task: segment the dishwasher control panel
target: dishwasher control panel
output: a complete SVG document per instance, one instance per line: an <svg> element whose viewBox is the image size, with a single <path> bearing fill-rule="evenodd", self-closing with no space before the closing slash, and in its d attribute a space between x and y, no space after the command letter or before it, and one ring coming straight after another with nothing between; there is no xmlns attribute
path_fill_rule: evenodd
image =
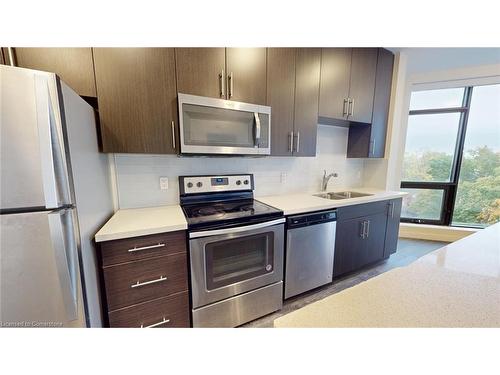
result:
<svg viewBox="0 0 500 375"><path fill-rule="evenodd" d="M299 215L289 216L287 219L287 224L289 228L312 225L324 222L336 221L337 217L337 214L335 210L328 210L330 211L325 211L309 213Z"/></svg>

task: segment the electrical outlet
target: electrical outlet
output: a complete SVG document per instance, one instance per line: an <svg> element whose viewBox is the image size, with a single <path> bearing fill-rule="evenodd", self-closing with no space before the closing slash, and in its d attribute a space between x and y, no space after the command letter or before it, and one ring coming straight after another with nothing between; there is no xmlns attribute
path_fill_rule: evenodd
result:
<svg viewBox="0 0 500 375"><path fill-rule="evenodd" d="M160 188L162 190L168 190L169 186L168 181L168 177L161 177L159 178Z"/></svg>
<svg viewBox="0 0 500 375"><path fill-rule="evenodd" d="M287 176L286 172L281 172L280 177L280 181L281 183L285 183L287 178Z"/></svg>

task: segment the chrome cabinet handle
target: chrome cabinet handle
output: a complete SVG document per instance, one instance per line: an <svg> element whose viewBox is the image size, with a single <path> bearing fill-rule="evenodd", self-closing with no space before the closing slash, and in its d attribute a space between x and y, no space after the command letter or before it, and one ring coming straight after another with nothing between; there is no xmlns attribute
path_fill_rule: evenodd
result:
<svg viewBox="0 0 500 375"><path fill-rule="evenodd" d="M294 150L298 153L300 149L300 133L301 132L297 131L296 138L297 139L296 144L296 150Z"/></svg>
<svg viewBox="0 0 500 375"><path fill-rule="evenodd" d="M219 73L220 89L220 97L223 98L225 97L225 78L224 69L222 69L220 75Z"/></svg>
<svg viewBox="0 0 500 375"><path fill-rule="evenodd" d="M365 225L366 221L362 221L361 223L360 221L360 236L363 240L365 237Z"/></svg>
<svg viewBox="0 0 500 375"><path fill-rule="evenodd" d="M173 121L171 122L172 134L172 143L173 149L176 149L176 145L175 128L175 122Z"/></svg>
<svg viewBox="0 0 500 375"><path fill-rule="evenodd" d="M153 328L170 322L170 319L167 319L163 318L163 320L159 322L146 326L143 325L145 324L141 324L141 328Z"/></svg>
<svg viewBox="0 0 500 375"><path fill-rule="evenodd" d="M344 116L348 115L348 99L346 98L344 98L343 105L343 111L342 116Z"/></svg>
<svg viewBox="0 0 500 375"><path fill-rule="evenodd" d="M348 111L347 116L353 116L354 110L354 99L350 98L348 98Z"/></svg>
<svg viewBox="0 0 500 375"><path fill-rule="evenodd" d="M139 287L156 283L164 281L168 280L167 279L167 277L159 276L161 277L157 279L144 282L140 282L138 281L134 284L131 285L131 288L135 288Z"/></svg>
<svg viewBox="0 0 500 375"><path fill-rule="evenodd" d="M228 95L229 93L228 97L231 98L233 95L234 86L233 79L233 72L230 72L229 76L228 77Z"/></svg>
<svg viewBox="0 0 500 375"><path fill-rule="evenodd" d="M375 154L375 142L376 140L375 139L371 141L370 140L371 148L370 154L373 155Z"/></svg>
<svg viewBox="0 0 500 375"><path fill-rule="evenodd" d="M394 209L395 205L392 201L391 203L389 203L391 208L390 209L390 214L391 218L394 218Z"/></svg>
<svg viewBox="0 0 500 375"><path fill-rule="evenodd" d="M140 247L136 247L129 249L128 248L128 252L135 252L140 251L157 248L164 247L167 245L164 243L159 243L155 245L153 245Z"/></svg>
<svg viewBox="0 0 500 375"><path fill-rule="evenodd" d="M370 221L371 220L367 220L366 223L366 238L370 237L369 236L370 222Z"/></svg>
<svg viewBox="0 0 500 375"><path fill-rule="evenodd" d="M293 152L293 145L294 133L293 131L289 133L289 151L292 152Z"/></svg>
<svg viewBox="0 0 500 375"><path fill-rule="evenodd" d="M256 112L254 112L255 124L256 124L255 135L255 147L258 147L260 142L261 134L261 124L259 116L260 115Z"/></svg>

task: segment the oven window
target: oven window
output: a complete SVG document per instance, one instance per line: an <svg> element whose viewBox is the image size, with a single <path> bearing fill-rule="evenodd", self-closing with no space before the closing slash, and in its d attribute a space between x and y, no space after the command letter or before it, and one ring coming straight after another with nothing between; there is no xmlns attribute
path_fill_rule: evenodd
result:
<svg viewBox="0 0 500 375"><path fill-rule="evenodd" d="M207 273L207 289L211 290L272 272L274 268L274 232L268 232L256 235L240 237L233 239L208 243L205 248Z"/></svg>

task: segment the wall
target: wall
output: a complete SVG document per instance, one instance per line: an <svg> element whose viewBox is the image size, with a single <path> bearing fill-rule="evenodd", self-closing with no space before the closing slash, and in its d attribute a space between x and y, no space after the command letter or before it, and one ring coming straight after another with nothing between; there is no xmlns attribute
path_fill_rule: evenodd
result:
<svg viewBox="0 0 500 375"><path fill-rule="evenodd" d="M364 160L346 158L348 129L323 125L318 125L317 157L266 157L262 158L240 157L223 158L219 157L179 157L172 155L154 155L120 154L114 155L114 169L116 176L117 199L119 208L131 208L175 204L179 202L178 176L183 175L238 173L253 173L255 178L255 196L270 195L289 192L319 191L323 170L338 172L339 178L330 180L330 189L336 186L353 187L362 186ZM159 177L169 177L169 190L159 190Z"/></svg>

